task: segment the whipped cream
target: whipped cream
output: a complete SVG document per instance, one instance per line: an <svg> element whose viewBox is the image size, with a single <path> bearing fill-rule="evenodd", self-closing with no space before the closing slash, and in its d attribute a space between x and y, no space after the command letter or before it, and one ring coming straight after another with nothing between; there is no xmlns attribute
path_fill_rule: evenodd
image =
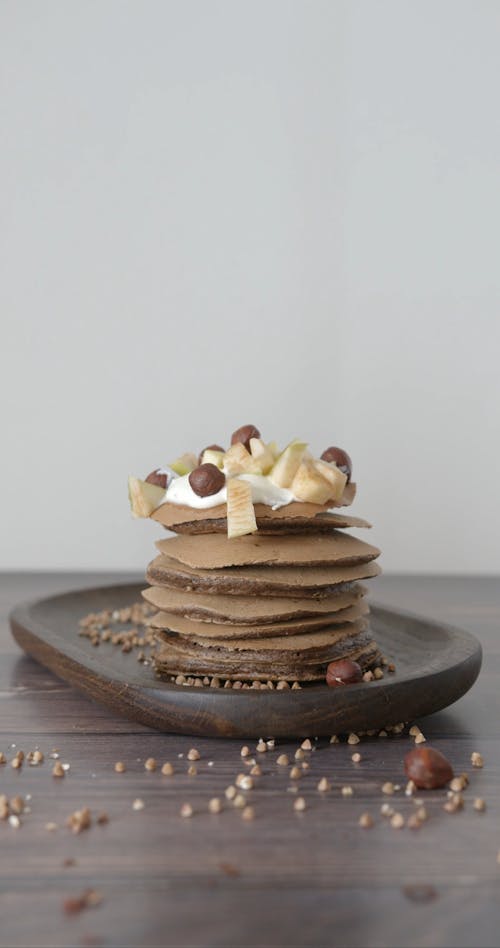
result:
<svg viewBox="0 0 500 948"><path fill-rule="evenodd" d="M173 504L187 506L198 509L208 509L226 503L227 497L226 486L213 495L201 497L193 491L189 482L189 475L173 477L168 486L162 504L168 502ZM235 475L250 484L252 492L252 502L266 505L275 510L287 505L297 499L289 489L279 487L272 483L268 476L251 474Z"/></svg>

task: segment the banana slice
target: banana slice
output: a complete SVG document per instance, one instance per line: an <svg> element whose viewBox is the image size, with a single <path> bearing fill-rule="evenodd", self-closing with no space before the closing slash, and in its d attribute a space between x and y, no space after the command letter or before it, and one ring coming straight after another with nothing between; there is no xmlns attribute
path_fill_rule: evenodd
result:
<svg viewBox="0 0 500 948"><path fill-rule="evenodd" d="M240 480L236 478L231 478L227 480L227 534L228 538L233 538L243 536L258 531L253 504L251 486L248 482Z"/></svg>

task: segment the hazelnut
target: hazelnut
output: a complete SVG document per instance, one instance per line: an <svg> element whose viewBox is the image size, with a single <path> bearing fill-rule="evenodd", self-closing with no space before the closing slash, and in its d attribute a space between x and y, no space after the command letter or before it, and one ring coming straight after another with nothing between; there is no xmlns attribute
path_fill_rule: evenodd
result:
<svg viewBox="0 0 500 948"><path fill-rule="evenodd" d="M160 487L166 489L168 480L167 473L163 472L161 468L158 468L150 473L146 478L146 482Z"/></svg>
<svg viewBox="0 0 500 948"><path fill-rule="evenodd" d="M231 437L231 444L242 443L249 452L250 450L250 439L255 438L261 438L260 431L253 425L245 425L234 431Z"/></svg>
<svg viewBox="0 0 500 948"><path fill-rule="evenodd" d="M326 675L326 682L330 687L334 687L358 682L362 680L363 674L360 665L356 662L349 659L344 659L332 662L328 665Z"/></svg>
<svg viewBox="0 0 500 948"><path fill-rule="evenodd" d="M418 789L434 789L442 787L453 779L453 770L449 761L438 751L430 746L416 748L408 753L404 760L405 772L409 779L413 781Z"/></svg>
<svg viewBox="0 0 500 948"><path fill-rule="evenodd" d="M208 450L213 451L218 451L224 453L226 449L217 444L212 444L205 447L200 453L198 459L198 465L201 465L204 452Z"/></svg>
<svg viewBox="0 0 500 948"><path fill-rule="evenodd" d="M351 481L352 471L352 462L346 451L338 447L330 446L321 454L321 460L328 462L334 462L339 469L347 476L347 482Z"/></svg>
<svg viewBox="0 0 500 948"><path fill-rule="evenodd" d="M196 468L189 474L188 478L191 488L198 496L203 497L210 496L217 493L224 487L225 481L225 475L214 465L210 463L205 463Z"/></svg>

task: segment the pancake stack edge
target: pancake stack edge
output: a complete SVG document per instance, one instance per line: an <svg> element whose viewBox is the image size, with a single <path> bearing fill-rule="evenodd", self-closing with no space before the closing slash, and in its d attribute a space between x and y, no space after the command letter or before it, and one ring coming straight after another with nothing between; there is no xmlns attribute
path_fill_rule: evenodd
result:
<svg viewBox="0 0 500 948"><path fill-rule="evenodd" d="M157 611L150 621L158 643L154 660L160 676L210 676L229 681L278 682L310 682L324 679L329 662L346 658L357 661L364 672L380 662L380 651L371 634L366 589L361 582L381 573L376 561L380 550L344 532L347 526L370 526L364 521L335 514L290 510L287 518L281 509L277 518L267 510L267 530L230 540L222 533L223 517L211 518L209 510L195 520L176 523L171 503L162 505L156 517L178 535L157 542L159 553L146 570L149 586L142 595Z"/></svg>

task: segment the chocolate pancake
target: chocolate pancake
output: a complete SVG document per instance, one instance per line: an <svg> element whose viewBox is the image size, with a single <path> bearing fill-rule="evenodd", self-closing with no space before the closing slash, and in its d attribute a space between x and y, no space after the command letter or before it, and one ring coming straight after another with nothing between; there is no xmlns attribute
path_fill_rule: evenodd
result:
<svg viewBox="0 0 500 948"><path fill-rule="evenodd" d="M193 639L228 639L232 640L268 638L279 636L295 636L359 620L369 612L368 604L361 600L359 604L338 611L332 614L318 614L317 616L259 625L247 626L207 621L194 620L165 611L157 612L148 623L152 629L170 631Z"/></svg>
<svg viewBox="0 0 500 948"><path fill-rule="evenodd" d="M379 566L373 561L352 566L325 566L305 567L295 566L261 567L235 567L213 570L194 569L160 553L148 566L146 577L150 584L204 592L234 595L247 595L295 598L322 598L348 592L351 582L379 575L381 571Z"/></svg>
<svg viewBox="0 0 500 948"><path fill-rule="evenodd" d="M256 624L265 625L277 621L284 621L335 612L356 604L366 592L366 587L360 584L345 584L350 587L350 591L321 599L294 599L227 595L214 593L208 594L158 586L149 587L141 592L144 599L159 610L193 619L247 626Z"/></svg>
<svg viewBox="0 0 500 948"><path fill-rule="evenodd" d="M204 642L195 643L173 633L158 633L159 639L155 660L159 673L207 675L214 675L232 680L245 679L270 681L283 680L311 681L324 678L327 665L334 660L347 657L359 662L364 671L378 659L378 648L365 624L357 631L350 625L343 629L339 626L334 634L311 633L307 635L256 642L252 648L252 640L241 640L239 647L222 641L217 644Z"/></svg>
<svg viewBox="0 0 500 948"><path fill-rule="evenodd" d="M279 537L261 536L254 534L231 539L215 534L194 537L185 535L157 541L156 546L161 553L195 569L216 569L239 566L297 566L352 565L371 561L381 554L379 549L340 531L335 531L327 535L307 535L299 537L284 535Z"/></svg>
<svg viewBox="0 0 500 948"><path fill-rule="evenodd" d="M371 523L361 518L323 511L312 518L302 517L291 517L287 519L274 519L263 517L256 517L257 526L260 535L302 535L312 533L328 533L335 529L348 528L371 528ZM227 535L227 519L225 518L199 520L195 522L178 524L169 527L165 525L165 529L170 530L178 534L193 534L200 535L208 533L217 533Z"/></svg>
<svg viewBox="0 0 500 948"><path fill-rule="evenodd" d="M293 502L276 510L264 504L254 504L257 526L264 529L268 528L287 531L291 526L300 528L315 525L315 516L324 514L333 508L351 505L355 495L357 486L353 483L348 483L345 488L341 501L322 505L297 502ZM199 509L167 502L158 507L151 515L152 518L174 532L194 533L221 532L221 526L227 531L226 510L226 503L207 509ZM349 520L348 526L364 526L366 522L352 523L359 518L346 518L339 514L341 518Z"/></svg>

